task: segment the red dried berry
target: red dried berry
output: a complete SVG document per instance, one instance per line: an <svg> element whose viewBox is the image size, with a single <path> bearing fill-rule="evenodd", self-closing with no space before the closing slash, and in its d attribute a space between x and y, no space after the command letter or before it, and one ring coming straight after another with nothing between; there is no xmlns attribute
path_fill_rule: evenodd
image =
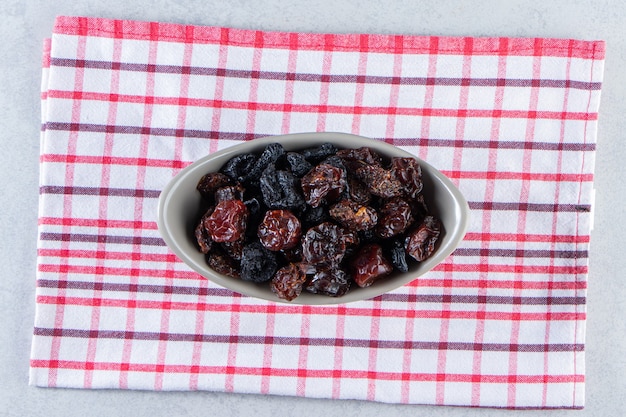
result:
<svg viewBox="0 0 626 417"><path fill-rule="evenodd" d="M398 197L396 197L385 202L380 209L380 218L376 230L377 235L384 239L392 237L404 232L414 221L410 204L403 199Z"/></svg>
<svg viewBox="0 0 626 417"><path fill-rule="evenodd" d="M306 281L306 275L303 268L298 264L291 263L279 269L274 275L270 283L271 290L280 298L289 301L291 301L300 295L301 292Z"/></svg>
<svg viewBox="0 0 626 417"><path fill-rule="evenodd" d="M265 213L264 217L258 228L258 236L262 244L269 250L276 251L293 248L299 243L301 235L301 224L297 217L289 210L270 210Z"/></svg>
<svg viewBox="0 0 626 417"><path fill-rule="evenodd" d="M440 221L432 216L426 216L423 220L421 224L410 233L405 242L405 248L407 253L416 260L421 262L431 256L435 249L436 242L439 238L441 231L441 226Z"/></svg>
<svg viewBox="0 0 626 417"><path fill-rule="evenodd" d="M213 198L214 193L218 189L232 184L230 178L226 175L222 173L216 172L205 174L199 181L196 188L204 198Z"/></svg>
<svg viewBox="0 0 626 417"><path fill-rule="evenodd" d="M240 200L224 200L217 204L213 212L209 217L205 219L204 224L210 235L211 239L216 242L232 242L242 239L246 230L248 214L248 210L244 203Z"/></svg>
<svg viewBox="0 0 626 417"><path fill-rule="evenodd" d="M362 247L351 261L352 275L355 282L359 287L367 287L371 285L378 279L389 274L393 271L393 267L389 261L383 256L383 252L381 246L377 244L369 244Z"/></svg>
<svg viewBox="0 0 626 417"><path fill-rule="evenodd" d="M302 252L304 261L310 264L317 265L321 264L326 265L339 265L345 255L348 243L353 243L353 234L346 234L342 228L330 222L324 222L317 226L310 228L304 236L302 247Z"/></svg>
<svg viewBox="0 0 626 417"><path fill-rule="evenodd" d="M310 205L314 208L325 202L331 202L337 200L346 187L346 180L344 172L341 168L323 163L316 166L301 179L301 185L306 203Z"/></svg>

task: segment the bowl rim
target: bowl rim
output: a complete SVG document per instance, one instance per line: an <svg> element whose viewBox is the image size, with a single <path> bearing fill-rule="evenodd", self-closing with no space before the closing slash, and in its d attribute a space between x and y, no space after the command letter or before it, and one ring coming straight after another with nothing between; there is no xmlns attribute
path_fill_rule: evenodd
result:
<svg viewBox="0 0 626 417"><path fill-rule="evenodd" d="M157 210L157 225L159 233L169 249L192 270L218 285L240 294L264 300L295 305L331 305L371 299L407 284L429 271L448 257L463 239L468 228L470 211L466 199L450 179L433 166L408 151L383 141L352 134L337 132L309 132L280 135L266 136L232 145L202 157L181 170L168 182L159 195ZM224 162L237 154L256 151L248 148L261 149L269 143L280 142L287 149L301 149L330 141L339 147L350 148L357 146L343 146L342 141L349 144L357 142L362 146L369 146L387 156L403 156L417 159L423 171L442 186L450 196L453 206L447 210L453 210L458 220L450 231L446 225L445 235L433 255L417 265L417 269L395 274L393 279L377 281L374 285L366 288L359 288L353 285L350 291L341 297L334 297L304 293L291 301L282 300L272 293L268 286L235 279L215 272L208 266L199 250L192 256L180 245L185 246L181 241L183 234L175 231L172 222L171 203L178 194L186 191L178 189L181 183L188 182L197 177L196 184L200 177L208 172L216 172L205 167L220 160Z"/></svg>

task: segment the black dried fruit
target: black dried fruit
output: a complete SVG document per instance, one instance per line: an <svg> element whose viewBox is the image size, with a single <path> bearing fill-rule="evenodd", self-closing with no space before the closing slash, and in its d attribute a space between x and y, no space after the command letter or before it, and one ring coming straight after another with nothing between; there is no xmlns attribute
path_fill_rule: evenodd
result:
<svg viewBox="0 0 626 417"><path fill-rule="evenodd" d="M289 167L290 171L297 177L301 177L303 176L312 169L313 165L308 161L305 158L302 154L295 152L287 152L286 157Z"/></svg>
<svg viewBox="0 0 626 417"><path fill-rule="evenodd" d="M256 161L254 165L245 176L244 182L249 181L253 183L258 182L258 180L264 171L270 166L274 166L278 159L285 154L285 148L279 143L272 143L265 147L263 151Z"/></svg>
<svg viewBox="0 0 626 417"><path fill-rule="evenodd" d="M264 204L271 209L297 209L303 207L305 202L304 198L300 190L300 184L298 180L294 175L287 171L281 170L277 170L272 166L268 166L263 172L260 181L261 190L263 197Z"/></svg>
<svg viewBox="0 0 626 417"><path fill-rule="evenodd" d="M220 171L234 181L242 181L245 177L252 169L254 167L257 160L257 155L250 153L245 154L237 155L227 161Z"/></svg>
<svg viewBox="0 0 626 417"><path fill-rule="evenodd" d="M393 239L389 244L385 245L386 250L387 258L390 261L394 268L401 272L408 272L408 266L404 244L402 239Z"/></svg>
<svg viewBox="0 0 626 417"><path fill-rule="evenodd" d="M304 156L304 158L313 163L318 163L325 158L329 156L333 155L337 153L337 148L331 143L324 143L319 146L305 149L300 153Z"/></svg>
<svg viewBox="0 0 626 417"><path fill-rule="evenodd" d="M278 268L276 256L274 253L268 250L259 242L255 241L244 246L242 253L241 264L241 277L243 280L255 282L265 282L270 280Z"/></svg>

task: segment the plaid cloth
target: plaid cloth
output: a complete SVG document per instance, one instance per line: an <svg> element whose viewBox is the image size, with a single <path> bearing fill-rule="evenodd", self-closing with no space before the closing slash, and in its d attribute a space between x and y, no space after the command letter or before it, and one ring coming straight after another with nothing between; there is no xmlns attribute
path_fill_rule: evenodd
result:
<svg viewBox="0 0 626 417"><path fill-rule="evenodd" d="M399 403L528 408L581 408L584 404L586 291L596 130L604 59L604 42L578 40L285 33L92 18L59 17L44 52L42 108L41 170L36 311L30 368L31 385L51 387L198 390L366 400ZM432 272L397 290L368 301L319 307L279 304L237 295L195 274L170 252L155 227L159 190L182 168L206 154L260 136L310 131L340 131L386 140L425 159L448 175L468 199L472 212L468 234L458 249Z"/></svg>

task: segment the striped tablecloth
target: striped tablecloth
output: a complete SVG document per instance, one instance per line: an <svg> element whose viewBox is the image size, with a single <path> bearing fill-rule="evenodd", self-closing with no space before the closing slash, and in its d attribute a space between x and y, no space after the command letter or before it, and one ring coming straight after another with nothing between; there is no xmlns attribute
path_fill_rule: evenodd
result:
<svg viewBox="0 0 626 417"><path fill-rule="evenodd" d="M581 408L584 404L585 368L584 356L587 274L597 122L604 58L604 42L579 40L287 33L93 18L60 16L43 51L41 167L36 304L30 375L32 385L52 387L222 391L405 403L522 408ZM354 133L393 143L430 162L453 180L469 201L472 219L464 242L442 265L408 285L373 300L319 307L277 304L237 295L195 274L164 246L156 227L157 199L161 190L180 169L210 152L261 136L312 131L333 131Z"/></svg>

